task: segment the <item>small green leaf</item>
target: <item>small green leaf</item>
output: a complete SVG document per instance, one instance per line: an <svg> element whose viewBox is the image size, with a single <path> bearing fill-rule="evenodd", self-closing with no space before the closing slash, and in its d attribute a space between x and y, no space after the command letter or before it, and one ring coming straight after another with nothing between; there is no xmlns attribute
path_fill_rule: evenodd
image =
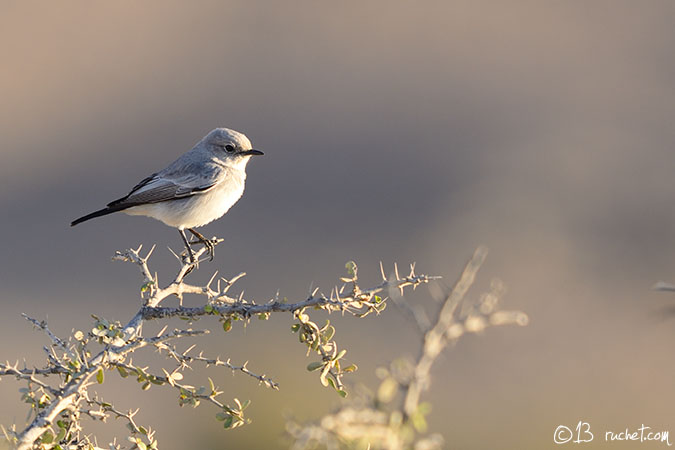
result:
<svg viewBox="0 0 675 450"><path fill-rule="evenodd" d="M41 443L48 444L53 442L54 438L54 436L51 430L46 430L41 437Z"/></svg>
<svg viewBox="0 0 675 450"><path fill-rule="evenodd" d="M343 372L354 372L359 368L354 364L352 364L343 369Z"/></svg>
<svg viewBox="0 0 675 450"><path fill-rule="evenodd" d="M230 415L226 413L222 412L218 412L215 416L218 421L225 421Z"/></svg>
<svg viewBox="0 0 675 450"><path fill-rule="evenodd" d="M154 285L154 281L148 281L141 286L141 292L144 292L148 290Z"/></svg>
<svg viewBox="0 0 675 450"><path fill-rule="evenodd" d="M213 312L213 306L210 304L206 304L204 307L204 311L209 314Z"/></svg>
<svg viewBox="0 0 675 450"><path fill-rule="evenodd" d="M225 332L229 332L231 330L232 326L232 321L230 317L223 322L223 328Z"/></svg>
<svg viewBox="0 0 675 450"><path fill-rule="evenodd" d="M128 373L126 369L124 367L118 366L117 365L117 369L121 377L125 378L128 377Z"/></svg>
<svg viewBox="0 0 675 450"><path fill-rule="evenodd" d="M415 429L420 433L425 433L428 427L425 417L422 414L416 413L411 416L411 420Z"/></svg>
<svg viewBox="0 0 675 450"><path fill-rule="evenodd" d="M104 380L104 375L102 367L101 369L100 367L96 375L96 379L98 383L99 384L103 384Z"/></svg>
<svg viewBox="0 0 675 450"><path fill-rule="evenodd" d="M300 329L301 325L302 324L296 324L292 325L291 329L293 333L297 332Z"/></svg>
<svg viewBox="0 0 675 450"><path fill-rule="evenodd" d="M322 367L323 367L325 363L321 361L317 362L313 362L309 364L308 363L307 370L309 371L313 371L317 370Z"/></svg>
<svg viewBox="0 0 675 450"><path fill-rule="evenodd" d="M150 389L151 385L151 383L146 381L142 386L142 390L146 390Z"/></svg>
<svg viewBox="0 0 675 450"><path fill-rule="evenodd" d="M59 431L59 432L55 438L55 442L59 442L65 438L66 432L67 431L65 428L61 428Z"/></svg>
<svg viewBox="0 0 675 450"><path fill-rule="evenodd" d="M353 261L348 261L345 265L346 270L347 268L348 273L352 278L356 276L357 270L357 266L355 262Z"/></svg>
<svg viewBox="0 0 675 450"><path fill-rule="evenodd" d="M338 360L342 358L346 354L347 350L346 349L342 349L338 354L334 359L334 360Z"/></svg>
<svg viewBox="0 0 675 450"><path fill-rule="evenodd" d="M337 392L342 398L346 398L348 394L347 393L346 391L342 390L337 390Z"/></svg>
<svg viewBox="0 0 675 450"><path fill-rule="evenodd" d="M229 415L224 422L224 428L227 429L231 427L234 420L234 417L230 415Z"/></svg>
<svg viewBox="0 0 675 450"><path fill-rule="evenodd" d="M147 435L148 433L148 432L143 426L139 426L139 432L143 434L143 435Z"/></svg>
<svg viewBox="0 0 675 450"><path fill-rule="evenodd" d="M335 333L335 329L333 326L329 326L325 332L324 332L323 336L326 341L330 341L333 337Z"/></svg>

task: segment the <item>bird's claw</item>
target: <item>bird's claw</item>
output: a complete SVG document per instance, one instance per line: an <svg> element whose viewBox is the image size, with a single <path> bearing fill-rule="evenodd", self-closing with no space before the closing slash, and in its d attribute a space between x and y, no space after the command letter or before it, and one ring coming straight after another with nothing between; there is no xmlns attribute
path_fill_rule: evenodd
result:
<svg viewBox="0 0 675 450"><path fill-rule="evenodd" d="M216 240L206 240L206 239L203 241L198 240L196 241L191 241L188 243L192 246L193 245L203 245L206 247L207 251L209 254L209 261L213 261L214 256L215 252L215 245L219 242Z"/></svg>
<svg viewBox="0 0 675 450"><path fill-rule="evenodd" d="M192 245L199 243L203 244L206 248L209 254L209 261L213 261L215 253L215 245L219 242L216 239L212 240L206 239L202 234L198 232L193 229L188 229L195 237L198 241L189 243Z"/></svg>

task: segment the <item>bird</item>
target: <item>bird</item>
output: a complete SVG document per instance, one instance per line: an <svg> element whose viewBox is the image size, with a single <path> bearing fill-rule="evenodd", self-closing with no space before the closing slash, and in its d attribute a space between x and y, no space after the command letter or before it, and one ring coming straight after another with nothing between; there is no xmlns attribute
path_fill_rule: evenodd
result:
<svg viewBox="0 0 675 450"><path fill-rule="evenodd" d="M214 244L195 229L222 217L242 196L245 188L246 166L252 156L263 155L262 151L253 149L250 141L243 133L227 128L216 128L211 131L189 150L165 168L145 178L135 185L127 195L109 203L106 207L71 221L71 227L91 219L117 212L123 212L129 215L141 215L156 219L171 227L177 228L186 247L191 263L195 265L195 257L184 230L190 231L207 249L212 261L214 254Z"/></svg>

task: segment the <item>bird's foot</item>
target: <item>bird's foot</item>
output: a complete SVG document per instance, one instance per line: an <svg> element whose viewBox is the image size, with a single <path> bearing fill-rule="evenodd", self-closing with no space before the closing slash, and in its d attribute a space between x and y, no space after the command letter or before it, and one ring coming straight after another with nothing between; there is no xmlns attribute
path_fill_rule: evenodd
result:
<svg viewBox="0 0 675 450"><path fill-rule="evenodd" d="M202 234L198 232L193 229L188 229L197 239L197 241L191 241L189 245L203 244L206 248L209 255L209 260L213 261L215 253L215 245L221 241L217 239L210 240L205 238ZM193 252L190 250L191 254Z"/></svg>
<svg viewBox="0 0 675 450"><path fill-rule="evenodd" d="M191 241L188 243L192 246L197 245L204 245L206 248L209 255L209 260L212 261L214 256L215 249L215 245L219 242L215 240L205 240L203 241L197 240L195 241ZM193 253L192 250L191 253Z"/></svg>
<svg viewBox="0 0 675 450"><path fill-rule="evenodd" d="M188 247L187 251L189 259L191 264L196 265L197 265L199 261L197 259L195 256L195 254L190 247L189 249Z"/></svg>

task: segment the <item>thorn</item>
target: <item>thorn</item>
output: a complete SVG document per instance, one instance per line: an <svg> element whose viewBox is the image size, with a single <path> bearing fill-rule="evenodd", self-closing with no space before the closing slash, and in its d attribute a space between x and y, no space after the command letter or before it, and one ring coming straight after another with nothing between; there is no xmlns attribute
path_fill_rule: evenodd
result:
<svg viewBox="0 0 675 450"><path fill-rule="evenodd" d="M383 281L387 282L387 276L386 278L385 273L383 267L382 261L379 262L379 263L381 274Z"/></svg>
<svg viewBox="0 0 675 450"><path fill-rule="evenodd" d="M157 335L157 337L161 336L166 330L168 327L168 325L165 325L159 332Z"/></svg>
<svg viewBox="0 0 675 450"><path fill-rule="evenodd" d="M400 280L398 269L397 263L394 263L394 270L395 276L397 281Z"/></svg>
<svg viewBox="0 0 675 450"><path fill-rule="evenodd" d="M228 282L231 285L235 283L236 281L245 276L246 276L246 273L244 272L240 272L239 274L232 278L233 279Z"/></svg>
<svg viewBox="0 0 675 450"><path fill-rule="evenodd" d="M190 351L197 345L195 344L194 344L191 346L183 352L183 355L185 355ZM201 357L201 354L200 355Z"/></svg>
<svg viewBox="0 0 675 450"><path fill-rule="evenodd" d="M416 262L414 262L410 264L410 276L411 278L415 277L415 268Z"/></svg>
<svg viewBox="0 0 675 450"><path fill-rule="evenodd" d="M156 247L156 244L154 244L149 251L146 256L143 260L144 262L147 261L152 254Z"/></svg>
<svg viewBox="0 0 675 450"><path fill-rule="evenodd" d="M174 257L176 257L177 260L182 261L182 260L171 248L167 246L168 250L172 253Z"/></svg>
<svg viewBox="0 0 675 450"><path fill-rule="evenodd" d="M217 269L209 281L206 285L207 288L209 288L211 284L217 275L218 273Z"/></svg>

